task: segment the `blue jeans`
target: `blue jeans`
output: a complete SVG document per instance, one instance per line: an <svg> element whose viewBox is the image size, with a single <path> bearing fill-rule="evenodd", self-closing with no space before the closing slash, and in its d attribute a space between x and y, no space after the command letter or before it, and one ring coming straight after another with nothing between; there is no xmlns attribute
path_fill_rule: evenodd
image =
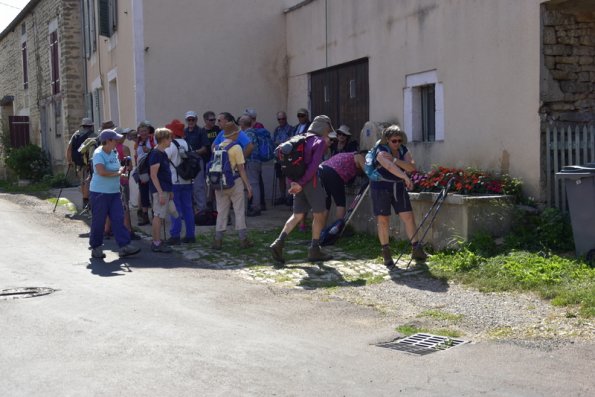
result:
<svg viewBox="0 0 595 397"><path fill-rule="evenodd" d="M100 193L91 191L90 195L92 214L90 237L89 241L91 248L96 248L103 245L104 226L108 215L111 222L111 228L118 246L121 247L128 245L130 242L130 232L124 227L124 211L122 206L121 193Z"/></svg>
<svg viewBox="0 0 595 397"><path fill-rule="evenodd" d="M179 238L181 233L181 221L184 220L186 231L186 238L195 238L195 226L194 213L192 205L193 193L193 184L173 184L173 200L179 215L178 219L171 217L171 226L170 233L171 237L175 237Z"/></svg>

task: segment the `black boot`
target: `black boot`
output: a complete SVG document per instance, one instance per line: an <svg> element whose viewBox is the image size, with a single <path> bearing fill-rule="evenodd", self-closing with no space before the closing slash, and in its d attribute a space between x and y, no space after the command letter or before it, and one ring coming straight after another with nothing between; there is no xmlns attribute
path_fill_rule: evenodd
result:
<svg viewBox="0 0 595 397"><path fill-rule="evenodd" d="M321 250L321 247L318 245L314 246L310 246L308 250L308 261L313 262L321 262L331 260L333 259L333 256Z"/></svg>
<svg viewBox="0 0 595 397"><path fill-rule="evenodd" d="M281 239L276 239L270 246L271 251L273 259L275 260L275 267L279 268L283 267L285 260L283 257L283 253L284 243Z"/></svg>

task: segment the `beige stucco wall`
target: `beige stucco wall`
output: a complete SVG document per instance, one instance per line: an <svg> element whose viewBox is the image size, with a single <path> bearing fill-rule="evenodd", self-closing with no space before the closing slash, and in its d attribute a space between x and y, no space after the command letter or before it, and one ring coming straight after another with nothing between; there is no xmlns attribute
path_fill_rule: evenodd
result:
<svg viewBox="0 0 595 397"><path fill-rule="evenodd" d="M377 121L403 121L404 104L403 93L407 75L433 70L444 87L444 142L409 144L420 167L428 170L432 164L465 167L469 166L507 172L524 180L527 194L538 196L540 168L539 117L540 23L539 0L398 0L359 1L355 0L327 0L328 26L325 31L325 0L319 0L287 14L287 43L289 80L288 109L297 108L308 101L307 85L303 83L308 73L325 67L336 65L365 57L369 60L370 118ZM328 54L325 54L325 35L328 31Z"/></svg>
<svg viewBox="0 0 595 397"><path fill-rule="evenodd" d="M198 3L191 0L162 1L154 0L144 0L143 5L143 25L144 47L148 47L144 54L146 117L160 126L174 118L183 118L185 111L192 109L201 114L206 110L227 111L237 116L247 107L254 107L259 114L258 119L271 129L276 125L276 111L285 107L287 93L284 4L278 0L245 0L241 2L230 0L203 0Z"/></svg>

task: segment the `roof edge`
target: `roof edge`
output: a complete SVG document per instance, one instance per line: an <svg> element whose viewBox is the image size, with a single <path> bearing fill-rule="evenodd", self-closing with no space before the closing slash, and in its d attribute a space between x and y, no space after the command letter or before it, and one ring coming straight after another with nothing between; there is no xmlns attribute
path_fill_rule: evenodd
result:
<svg viewBox="0 0 595 397"><path fill-rule="evenodd" d="M8 26L0 33L0 40L4 39L8 34L10 32L14 30L14 29L26 16L36 5L43 0L30 0L28 4L24 7Z"/></svg>

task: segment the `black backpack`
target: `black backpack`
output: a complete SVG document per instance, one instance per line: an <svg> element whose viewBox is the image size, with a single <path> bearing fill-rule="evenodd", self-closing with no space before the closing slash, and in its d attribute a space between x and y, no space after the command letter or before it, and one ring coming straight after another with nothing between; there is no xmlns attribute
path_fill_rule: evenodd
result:
<svg viewBox="0 0 595 397"><path fill-rule="evenodd" d="M86 165L84 161L83 154L78 151L80 147L92 133L94 131L88 131L83 134L75 134L72 141L71 147L71 151L72 159L75 165L81 167Z"/></svg>
<svg viewBox="0 0 595 397"><path fill-rule="evenodd" d="M176 147L180 156L181 160L180 164L176 166L169 160L172 165L176 170L178 177L187 180L191 180L195 178L200 171L201 156L197 153L193 151L180 150L180 145L175 139L171 141Z"/></svg>
<svg viewBox="0 0 595 397"><path fill-rule="evenodd" d="M292 137L288 140L275 148L275 158L281 169L282 174L291 180L297 180L305 174L307 166L304 155L307 137L314 136L310 134L302 135L301 134Z"/></svg>
<svg viewBox="0 0 595 397"><path fill-rule="evenodd" d="M137 183L148 183L150 179L150 171L149 158L155 148L151 148L149 152L139 160L138 161L137 166L133 173L133 177Z"/></svg>

